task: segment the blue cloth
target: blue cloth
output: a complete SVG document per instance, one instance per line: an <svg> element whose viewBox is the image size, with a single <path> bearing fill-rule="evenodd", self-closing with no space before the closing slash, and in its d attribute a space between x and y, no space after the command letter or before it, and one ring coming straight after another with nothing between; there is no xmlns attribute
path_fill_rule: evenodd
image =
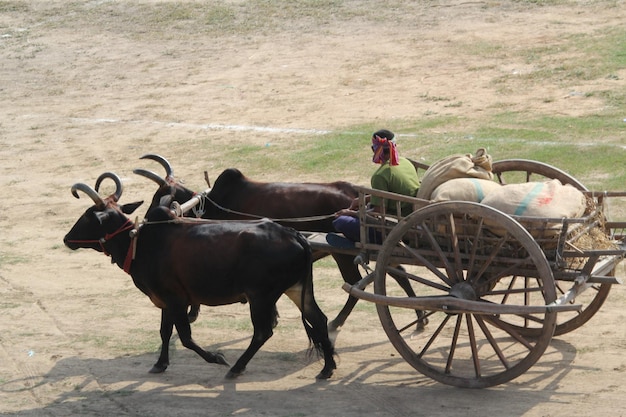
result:
<svg viewBox="0 0 626 417"><path fill-rule="evenodd" d="M336 231L344 234L345 237L355 242L360 241L360 234L359 219L351 216L339 216L333 221L333 225Z"/></svg>
<svg viewBox="0 0 626 417"><path fill-rule="evenodd" d="M350 216L339 216L333 221L333 225L336 231L341 233L350 240L356 242L360 242L360 222L358 218ZM382 239L381 234L373 229L369 228L368 231L368 239L370 243L375 243L382 244Z"/></svg>

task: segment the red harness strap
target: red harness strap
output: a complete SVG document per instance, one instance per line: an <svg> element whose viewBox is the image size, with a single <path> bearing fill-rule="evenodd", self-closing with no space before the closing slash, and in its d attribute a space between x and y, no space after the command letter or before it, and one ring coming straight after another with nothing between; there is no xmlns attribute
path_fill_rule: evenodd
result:
<svg viewBox="0 0 626 417"><path fill-rule="evenodd" d="M99 243L103 253L107 256L110 256L110 254L106 249L104 245L107 241L124 232L135 228L135 225L131 219L127 219L127 221L117 230L111 233L107 233L103 238L90 240L71 240L70 243ZM123 270L127 273L129 273L130 267L134 258L136 247L136 233L131 235L131 241L129 247L123 266Z"/></svg>
<svg viewBox="0 0 626 417"><path fill-rule="evenodd" d="M128 251L124 262L123 267L124 272L130 274L130 270L133 259L134 261L136 250L138 229L130 232L130 237L131 239Z"/></svg>

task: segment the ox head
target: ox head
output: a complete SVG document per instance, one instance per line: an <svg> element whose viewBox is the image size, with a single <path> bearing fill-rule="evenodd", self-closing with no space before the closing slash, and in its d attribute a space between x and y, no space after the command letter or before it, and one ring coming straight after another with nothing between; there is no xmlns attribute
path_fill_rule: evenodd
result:
<svg viewBox="0 0 626 417"><path fill-rule="evenodd" d="M183 202L187 201L194 196L194 192L186 187L182 186L179 182L175 180L173 170L169 162L162 156L154 154L146 154L139 159L150 159L159 163L165 170L165 177L160 176L154 172L142 169L137 169L133 170L134 173L145 177L155 182L159 187L152 200L149 209L162 205L168 206L172 201Z"/></svg>
<svg viewBox="0 0 626 417"><path fill-rule="evenodd" d="M115 173L105 172L96 180L96 190L103 180L109 178L115 182L116 188L114 193L104 198L93 188L83 183L77 183L72 186L71 191L75 198L79 198L78 190L84 193L94 200L94 205L85 211L64 238L64 242L67 247L73 250L80 248L90 248L105 253L104 242L133 227L133 222L125 215L133 213L141 205L142 201L119 206L118 201L122 194L123 189L121 180Z"/></svg>

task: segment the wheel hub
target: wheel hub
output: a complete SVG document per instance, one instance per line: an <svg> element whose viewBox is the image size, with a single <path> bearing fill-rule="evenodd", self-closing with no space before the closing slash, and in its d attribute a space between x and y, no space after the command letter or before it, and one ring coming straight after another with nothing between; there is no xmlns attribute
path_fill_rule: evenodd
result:
<svg viewBox="0 0 626 417"><path fill-rule="evenodd" d="M460 282L453 285L449 292L449 295L457 298L467 300L476 301L478 298L474 289L469 283L465 282Z"/></svg>

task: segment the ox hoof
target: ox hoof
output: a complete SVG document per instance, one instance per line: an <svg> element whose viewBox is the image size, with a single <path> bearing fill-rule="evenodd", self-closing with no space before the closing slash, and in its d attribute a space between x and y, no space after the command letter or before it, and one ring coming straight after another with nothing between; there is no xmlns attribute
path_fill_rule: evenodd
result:
<svg viewBox="0 0 626 417"><path fill-rule="evenodd" d="M321 380L325 380L331 378L334 372L334 370L330 369L332 370L322 370L316 377L316 379Z"/></svg>
<svg viewBox="0 0 626 417"><path fill-rule="evenodd" d="M232 370L232 369L228 371L229 372L225 375L225 379L230 380L236 379L238 377L244 373L245 369L241 371L237 372Z"/></svg>
<svg viewBox="0 0 626 417"><path fill-rule="evenodd" d="M155 364L149 371L149 373L155 374L158 373L164 373L168 366L167 364L163 365L159 364Z"/></svg>
<svg viewBox="0 0 626 417"><path fill-rule="evenodd" d="M214 355L215 363L227 366L230 366L228 362L226 361L225 356L221 353L217 353Z"/></svg>
<svg viewBox="0 0 626 417"><path fill-rule="evenodd" d="M425 329L429 322L428 318L423 317L419 317L418 321L416 325L416 331L422 331Z"/></svg>

